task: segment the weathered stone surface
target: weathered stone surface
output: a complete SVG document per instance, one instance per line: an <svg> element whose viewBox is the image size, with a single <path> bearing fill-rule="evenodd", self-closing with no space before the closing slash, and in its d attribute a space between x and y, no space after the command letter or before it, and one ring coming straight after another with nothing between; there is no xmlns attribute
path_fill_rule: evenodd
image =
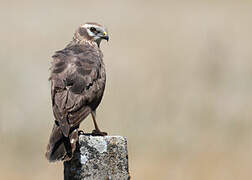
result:
<svg viewBox="0 0 252 180"><path fill-rule="evenodd" d="M125 137L117 136L97 136L79 135L79 143L74 154L74 156L71 161L64 162L64 179L67 180L129 180L128 162L127 141Z"/></svg>

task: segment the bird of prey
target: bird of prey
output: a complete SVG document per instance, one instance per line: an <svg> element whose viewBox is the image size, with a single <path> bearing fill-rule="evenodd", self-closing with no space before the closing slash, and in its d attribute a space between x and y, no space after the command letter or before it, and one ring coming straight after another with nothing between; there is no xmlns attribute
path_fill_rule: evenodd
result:
<svg viewBox="0 0 252 180"><path fill-rule="evenodd" d="M51 162L60 160L65 161L70 160L75 149L78 138L78 129L81 122L91 113L95 129L92 133L94 135L99 135L103 136L108 134L104 132L101 132L96 123L96 109L100 103L103 95L106 79L105 69L103 61L103 55L100 49L100 44L103 39L108 41L109 37L106 28L99 24L95 23L86 23L80 26L75 32L72 41L62 50L58 51L52 56L53 60L51 70L51 74L49 79L51 82L51 95L53 112L55 120L51 134L49 139L49 143L47 147L46 158Z"/></svg>

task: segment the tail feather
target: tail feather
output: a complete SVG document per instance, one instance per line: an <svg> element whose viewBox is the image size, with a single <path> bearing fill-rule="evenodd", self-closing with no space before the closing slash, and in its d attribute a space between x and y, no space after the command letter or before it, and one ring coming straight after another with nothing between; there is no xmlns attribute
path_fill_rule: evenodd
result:
<svg viewBox="0 0 252 180"><path fill-rule="evenodd" d="M49 143L47 146L46 158L51 162L62 160L67 160L71 158L72 154L72 150L69 138L64 136L62 132L60 127L58 125L54 124L51 135L50 136Z"/></svg>

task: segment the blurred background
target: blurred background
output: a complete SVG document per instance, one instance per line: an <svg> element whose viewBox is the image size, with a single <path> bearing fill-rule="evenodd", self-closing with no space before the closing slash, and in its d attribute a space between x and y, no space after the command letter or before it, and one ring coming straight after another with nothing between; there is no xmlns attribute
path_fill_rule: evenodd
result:
<svg viewBox="0 0 252 180"><path fill-rule="evenodd" d="M37 1L27 0L21 1L1 0L0 15L1 24L0 33L1 42L0 47L0 100L0 179L38 180L51 179L63 179L63 168L62 163L49 164L44 155L54 118L51 110L49 72L51 57L55 51L63 49L72 38L73 33L80 24L90 21L99 22L109 29L110 41L101 45L107 70L107 84L105 94L97 113L98 122L102 130L107 131L111 135L127 136L128 142L130 172L133 180L171 179L176 180L231 180L251 178L252 156L252 49L252 1L201 1L197 0L185 1L152 0L126 1L113 0L109 1ZM86 133L94 128L89 116L81 125Z"/></svg>

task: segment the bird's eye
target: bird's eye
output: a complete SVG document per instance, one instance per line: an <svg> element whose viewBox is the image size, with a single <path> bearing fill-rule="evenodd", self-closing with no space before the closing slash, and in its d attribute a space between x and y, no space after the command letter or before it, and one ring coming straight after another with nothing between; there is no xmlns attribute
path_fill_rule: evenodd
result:
<svg viewBox="0 0 252 180"><path fill-rule="evenodd" d="M94 33L97 32L96 28L92 27L91 26L90 31Z"/></svg>

